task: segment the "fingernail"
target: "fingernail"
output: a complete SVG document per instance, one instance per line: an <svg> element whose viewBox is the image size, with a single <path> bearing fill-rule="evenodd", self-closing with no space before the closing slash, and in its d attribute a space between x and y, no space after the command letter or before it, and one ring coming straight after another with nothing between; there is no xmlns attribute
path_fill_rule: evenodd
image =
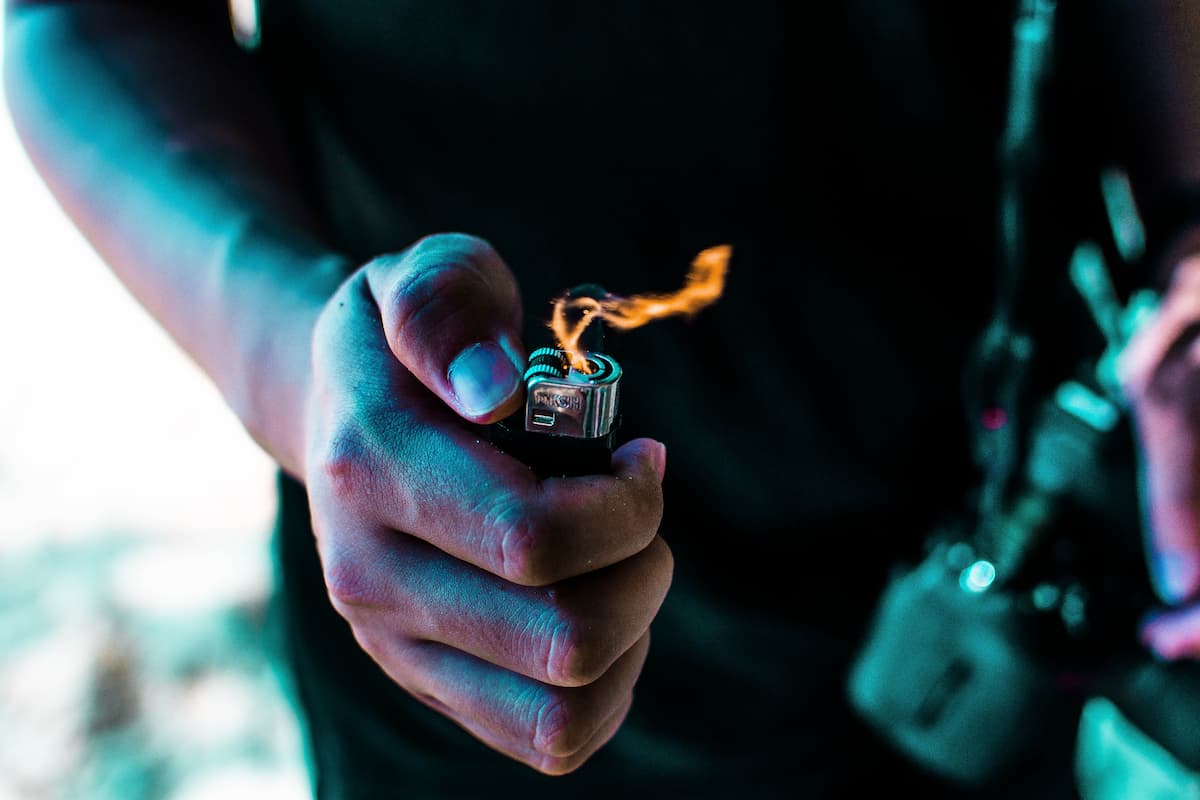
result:
<svg viewBox="0 0 1200 800"><path fill-rule="evenodd" d="M657 476L660 484L665 477L666 459L666 449L665 444L659 442L653 450L652 456L654 460Z"/></svg>
<svg viewBox="0 0 1200 800"><path fill-rule="evenodd" d="M447 376L461 410L469 416L482 416L494 411L510 398L517 388L520 376L509 356L499 344L489 341L472 345L463 350L453 361L448 369Z"/></svg>
<svg viewBox="0 0 1200 800"><path fill-rule="evenodd" d="M1200 576L1200 561L1195 554L1180 552L1174 553L1159 553L1155 559L1157 588L1160 595L1166 602L1174 604L1189 598L1196 588L1197 581Z"/></svg>
<svg viewBox="0 0 1200 800"><path fill-rule="evenodd" d="M498 342L501 348L508 356L512 362L518 373L524 373L527 363L525 353L518 340L512 335L505 333L498 337Z"/></svg>

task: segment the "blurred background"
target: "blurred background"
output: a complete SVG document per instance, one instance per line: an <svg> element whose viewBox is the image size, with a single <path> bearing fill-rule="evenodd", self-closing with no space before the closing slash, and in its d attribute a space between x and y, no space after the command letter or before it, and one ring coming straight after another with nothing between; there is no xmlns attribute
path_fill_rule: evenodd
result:
<svg viewBox="0 0 1200 800"><path fill-rule="evenodd" d="M170 798L177 800L309 797L299 732L271 658L265 628L272 577L268 543L274 510L273 465L245 434L210 383L126 293L71 225L31 168L4 109L0 114L0 798Z"/></svg>

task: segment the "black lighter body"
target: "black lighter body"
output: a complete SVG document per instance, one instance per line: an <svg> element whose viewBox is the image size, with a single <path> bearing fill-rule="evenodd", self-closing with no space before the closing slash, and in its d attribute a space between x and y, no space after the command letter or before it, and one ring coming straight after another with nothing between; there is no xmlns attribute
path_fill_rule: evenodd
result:
<svg viewBox="0 0 1200 800"><path fill-rule="evenodd" d="M523 378L526 390L525 406L509 417L492 425L489 432L492 443L532 468L539 478L608 474L611 470L611 456L620 422L619 391L622 369L613 357L604 354L605 328L600 319L592 319L590 325L585 322L578 338L589 372L582 372L574 368L567 352L559 347L542 347L530 353ZM563 301L585 297L602 301L609 293L598 284L581 284L568 291Z"/></svg>
<svg viewBox="0 0 1200 800"><path fill-rule="evenodd" d="M610 356L594 352L584 353L591 372L585 373L572 368L565 352L556 348L541 348L531 353L525 373L526 399L523 409L490 427L491 440L496 446L530 466L540 478L608 473L619 422L619 388L622 369Z"/></svg>

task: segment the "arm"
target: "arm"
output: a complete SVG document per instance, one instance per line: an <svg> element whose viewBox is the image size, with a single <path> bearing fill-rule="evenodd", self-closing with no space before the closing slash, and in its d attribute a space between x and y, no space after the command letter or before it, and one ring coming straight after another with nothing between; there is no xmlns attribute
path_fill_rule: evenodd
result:
<svg viewBox="0 0 1200 800"><path fill-rule="evenodd" d="M64 208L127 287L211 377L254 438L290 473L302 474L301 403L309 378L309 343L316 316L348 270L346 261L321 243L288 154L288 137L252 64L235 46L218 3L164 4L102 3L23 3L10 6L6 29L6 91L17 129L33 161Z"/></svg>
<svg viewBox="0 0 1200 800"><path fill-rule="evenodd" d="M486 243L465 235L430 236L400 254L380 256L357 269L321 243L295 173L281 156L288 139L249 63L235 51L224 21L160 10L155 4L68 2L10 5L7 75L9 101L26 145L56 196L126 285L211 376L255 439L308 488L317 545L332 606L346 619L360 645L398 685L493 748L544 773L573 771L614 735L629 708L649 643L648 629L671 583L672 557L657 530L662 511L663 445L641 438L614 453L611 474L538 481L527 467L493 448L465 423L491 423L515 409L522 400L519 290L509 269Z"/></svg>

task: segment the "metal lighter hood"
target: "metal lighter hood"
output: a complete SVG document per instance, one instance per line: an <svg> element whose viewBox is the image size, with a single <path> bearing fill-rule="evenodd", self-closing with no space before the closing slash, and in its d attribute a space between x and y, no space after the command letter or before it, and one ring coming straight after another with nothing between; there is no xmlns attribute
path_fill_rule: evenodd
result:
<svg viewBox="0 0 1200 800"><path fill-rule="evenodd" d="M540 348L530 355L524 378L526 385L525 430L529 432L584 439L594 439L607 436L613 429L618 414L621 368L615 360L601 353L589 352L584 355L592 372L586 373L573 369L565 353L557 348Z"/></svg>

